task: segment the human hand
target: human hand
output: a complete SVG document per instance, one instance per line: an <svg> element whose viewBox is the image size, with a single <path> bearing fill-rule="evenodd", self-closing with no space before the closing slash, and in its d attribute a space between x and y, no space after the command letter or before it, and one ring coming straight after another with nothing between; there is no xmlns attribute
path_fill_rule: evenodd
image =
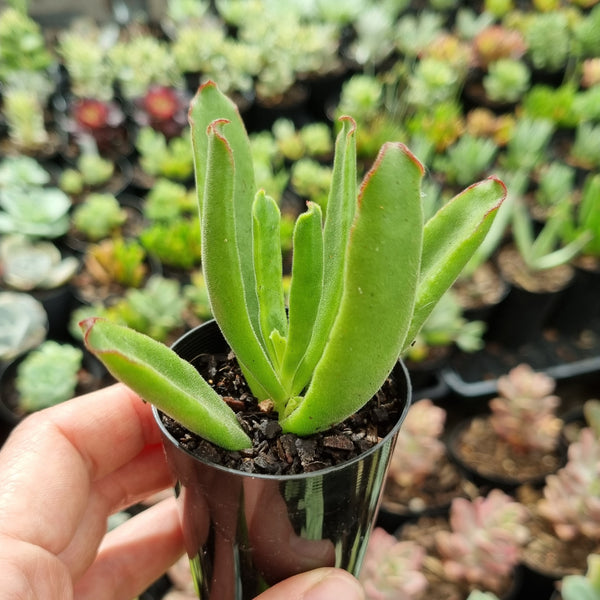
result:
<svg viewBox="0 0 600 600"><path fill-rule="evenodd" d="M131 600L164 572L183 552L183 540L174 498L166 500L146 510L106 535L106 520L109 515L172 485L173 481L165 461L159 434L149 406L122 384L118 384L31 415L15 429L0 452L0 599L92 600ZM351 600L363 597L359 586L349 574L336 569L319 569L289 578L263 593L259 600L281 600L330 598L334 594Z"/></svg>

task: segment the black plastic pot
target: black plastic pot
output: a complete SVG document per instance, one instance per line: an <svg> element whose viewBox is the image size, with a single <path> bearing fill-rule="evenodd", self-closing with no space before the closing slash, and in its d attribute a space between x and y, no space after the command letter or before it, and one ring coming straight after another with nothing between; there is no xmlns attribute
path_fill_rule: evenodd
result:
<svg viewBox="0 0 600 600"><path fill-rule="evenodd" d="M559 298L559 292L531 292L513 284L507 295L497 306L490 319L489 327L485 335L486 342L498 342L507 348L514 349L530 342L536 342L541 338L543 329Z"/></svg>
<svg viewBox="0 0 600 600"><path fill-rule="evenodd" d="M154 414L161 429L168 462L177 480L176 489L187 554L190 558L192 573L201 599L240 600L253 598L269 586L294 574L321 566L336 566L358 574L378 509L382 487L397 433L409 407L411 390L406 368L399 362L392 375L403 392L404 405L401 416L391 432L374 447L358 457L337 466L303 474L278 476L243 473L202 460L183 449L165 426L158 411ZM215 321L210 321L187 333L172 346L181 357L191 360L201 353L219 353L228 349Z"/></svg>
<svg viewBox="0 0 600 600"><path fill-rule="evenodd" d="M576 335L586 329L597 329L600 322L600 270L587 269L574 265L574 277L570 285L562 295L549 317L549 326L554 327L561 333Z"/></svg>

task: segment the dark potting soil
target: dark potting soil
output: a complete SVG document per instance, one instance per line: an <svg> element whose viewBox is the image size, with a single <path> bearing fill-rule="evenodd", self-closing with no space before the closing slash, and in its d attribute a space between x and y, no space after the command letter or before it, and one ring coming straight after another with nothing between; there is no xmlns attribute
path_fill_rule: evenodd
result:
<svg viewBox="0 0 600 600"><path fill-rule="evenodd" d="M375 445L388 434L397 422L404 408L404 400L392 379L388 378L380 390L366 405L350 418L326 431L307 437L282 432L271 401L259 402L252 394L242 374L234 355L200 355L195 362L196 368L235 412L242 426L253 442L252 449L234 452L225 450L192 433L167 416L162 415L163 421L172 436L177 439L182 448L206 461L243 472L274 475L285 475L311 472L345 462L363 453Z"/></svg>

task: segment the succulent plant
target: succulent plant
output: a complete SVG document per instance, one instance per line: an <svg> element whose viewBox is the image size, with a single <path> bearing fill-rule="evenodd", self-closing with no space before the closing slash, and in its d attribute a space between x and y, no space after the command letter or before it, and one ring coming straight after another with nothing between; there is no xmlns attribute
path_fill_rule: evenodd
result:
<svg viewBox="0 0 600 600"><path fill-rule="evenodd" d="M365 74L355 74L343 84L339 101L336 112L338 115L349 114L353 115L359 127L367 125L380 111L383 105L383 85L379 80L372 76Z"/></svg>
<svg viewBox="0 0 600 600"><path fill-rule="evenodd" d="M39 24L30 17L23 11L13 7L7 8L5 7L0 15L0 80L5 81L12 72L43 72L52 64L53 60L50 50L47 46Z"/></svg>
<svg viewBox="0 0 600 600"><path fill-rule="evenodd" d="M488 65L488 71L483 80L483 85L487 95L492 101L504 103L513 103L518 101L528 89L530 84L530 71L526 64L520 60L507 58L502 58L493 62Z"/></svg>
<svg viewBox="0 0 600 600"><path fill-rule="evenodd" d="M180 136L187 124L187 114L189 107L190 98L185 91L171 86L159 85L152 85L142 97L136 99L133 114L136 123L142 127L148 126L161 133L168 139Z"/></svg>
<svg viewBox="0 0 600 600"><path fill-rule="evenodd" d="M305 157L293 163L290 176L290 182L297 193L311 201L318 203L324 210L326 209L328 192L331 183L332 173L331 167L322 164L311 158Z"/></svg>
<svg viewBox="0 0 600 600"><path fill-rule="evenodd" d="M559 161L553 161L540 168L539 175L538 187L535 193L536 203L543 207L550 207L558 205L562 202L569 202L574 189L575 181L575 169L572 167Z"/></svg>
<svg viewBox="0 0 600 600"><path fill-rule="evenodd" d="M594 235L592 231L585 229L576 232L573 238L567 242L563 243L563 233L565 226L565 218L572 207L568 197L563 197L558 205L552 208L548 214L541 228L536 229L533 216L527 206L519 199L514 205L512 219L512 231L516 246L527 268L533 271L540 271L568 264L581 253L588 243L592 241Z"/></svg>
<svg viewBox="0 0 600 600"><path fill-rule="evenodd" d="M181 136L172 138L168 140L163 134L149 126L145 126L140 129L135 141L135 146L139 153L139 164L145 172L152 176L184 181L193 175L193 156L189 134L186 130Z"/></svg>
<svg viewBox="0 0 600 600"><path fill-rule="evenodd" d="M416 107L426 107L454 99L461 84L460 75L452 66L445 61L434 57L425 57L417 63L408 80L407 101Z"/></svg>
<svg viewBox="0 0 600 600"><path fill-rule="evenodd" d="M38 346L45 340L48 330L48 317L43 305L30 294L21 292L4 291L0 293L0 361L8 361Z"/></svg>
<svg viewBox="0 0 600 600"><path fill-rule="evenodd" d="M408 120L407 127L409 133L422 135L433 144L436 152L442 152L448 148L458 140L463 131L465 126L461 107L455 100L438 103L432 108L429 107L417 110Z"/></svg>
<svg viewBox="0 0 600 600"><path fill-rule="evenodd" d="M448 183L461 185L465 185L474 178L484 175L491 165L498 151L498 147L493 140L482 137L475 137L466 132L454 144L447 148L444 154L437 156L434 160L434 166L436 170L442 173L447 177Z"/></svg>
<svg viewBox="0 0 600 600"><path fill-rule="evenodd" d="M176 220L185 214L190 214L196 212L196 204L195 191L189 190L182 184L163 177L158 177L145 197L142 209L144 216L151 221L158 221L163 222Z"/></svg>
<svg viewBox="0 0 600 600"><path fill-rule="evenodd" d="M76 160L76 167L70 167L63 170L60 175L59 180L59 187L67 194L79 195L87 188L96 188L109 182L115 172L115 163L111 160L100 155L95 148L91 149L85 149L86 144L82 144L81 149L81 153Z"/></svg>
<svg viewBox="0 0 600 600"><path fill-rule="evenodd" d="M581 81L581 86L584 88L589 88L600 84L600 57L596 57L594 58L590 58L583 61L581 66L582 70Z"/></svg>
<svg viewBox="0 0 600 600"><path fill-rule="evenodd" d="M397 34L395 20L396 15L392 14L391 6L385 3L368 3L352 23L357 35L345 52L350 58L368 70L372 70L391 54L395 48Z"/></svg>
<svg viewBox="0 0 600 600"><path fill-rule="evenodd" d="M98 241L117 231L125 222L128 215L115 196L109 193L90 193L73 209L72 220L74 228L83 233L89 241Z"/></svg>
<svg viewBox="0 0 600 600"><path fill-rule="evenodd" d="M592 540L600 541L600 442L591 428L586 427L581 430L579 439L569 445L567 464L556 473L547 476L542 498L538 503L539 513L550 521L557 536L563 540L572 540L581 535Z"/></svg>
<svg viewBox="0 0 600 600"><path fill-rule="evenodd" d="M577 21L573 27L573 50L575 54L581 57L594 57L598 56L598 49L600 42L600 6L594 6L584 18Z"/></svg>
<svg viewBox="0 0 600 600"><path fill-rule="evenodd" d="M372 531L360 576L360 580L364 589L366 600L419 600L423 595L428 585L427 579L423 573L423 564L425 556L425 549L414 541L400 541L379 526Z"/></svg>
<svg viewBox="0 0 600 600"><path fill-rule="evenodd" d="M71 199L61 190L54 187L44 187L36 185L25 187L17 186L0 188L0 233L21 233L26 235L50 239L59 237L67 231L69 226L69 211L71 207Z"/></svg>
<svg viewBox="0 0 600 600"><path fill-rule="evenodd" d="M137 289L133 288L126 291L124 296L102 313L104 317L116 322L122 323L159 341L164 342L170 332L181 328L184 324L183 314L187 304L178 281L157 275L152 275L142 288Z"/></svg>
<svg viewBox="0 0 600 600"><path fill-rule="evenodd" d="M182 77L167 43L149 34L139 34L118 42L109 49L109 60L113 67L116 80L125 99L132 100L143 96L152 85L176 86L181 88L182 82Z"/></svg>
<svg viewBox="0 0 600 600"><path fill-rule="evenodd" d="M525 36L528 46L528 55L536 68L551 71L556 71L564 67L572 50L569 25L566 13L559 11L553 11L548 13L535 13L529 21L525 32Z"/></svg>
<svg viewBox="0 0 600 600"><path fill-rule="evenodd" d="M414 403L409 410L398 436L388 472L388 477L399 485L404 487L417 486L429 475L436 470L438 462L446 453L445 445L441 438L446 418L446 411L433 403L430 399L426 398Z"/></svg>
<svg viewBox="0 0 600 600"><path fill-rule="evenodd" d="M572 83L568 82L556 87L538 83L533 85L523 98L521 103L526 119L545 120L549 121L556 126L572 128L576 126L580 120L580 116L576 112L577 89Z"/></svg>
<svg viewBox="0 0 600 600"><path fill-rule="evenodd" d="M50 182L50 173L35 159L31 157L23 155L16 155L4 157L0 163L0 190L8 188L25 188L31 186L42 186Z"/></svg>
<svg viewBox="0 0 600 600"><path fill-rule="evenodd" d="M570 158L572 162L584 168L592 170L600 167L600 143L599 138L600 130L600 126L593 123L584 121L579 123L576 128L574 141L570 153Z"/></svg>
<svg viewBox="0 0 600 600"><path fill-rule="evenodd" d="M114 94L113 86L114 78L114 71L108 59L108 51L109 45L107 38L97 26L87 22L64 30L58 36L56 50L62 60L69 77L69 88L71 93L80 98L95 98L99 100L108 101L112 99Z"/></svg>
<svg viewBox="0 0 600 600"><path fill-rule="evenodd" d="M396 44L401 53L409 57L418 57L439 35L443 26L443 16L435 11L425 10L417 14L405 14L398 20L396 35Z"/></svg>
<svg viewBox="0 0 600 600"><path fill-rule="evenodd" d="M481 67L486 68L489 64L502 58L520 59L525 53L528 45L519 31L500 25L491 25L478 33L473 41L474 52L476 61Z"/></svg>
<svg viewBox="0 0 600 600"><path fill-rule="evenodd" d="M497 385L499 396L490 400L489 405L491 411L490 422L496 434L519 451L526 452L534 449L551 450L556 448L562 424L556 413L560 400L558 396L552 394L555 388L555 381L548 375L535 371L527 364L523 363L512 369L505 375L498 378Z"/></svg>
<svg viewBox="0 0 600 600"><path fill-rule="evenodd" d="M98 152L84 151L78 157L76 163L77 168L81 174L84 184L91 187L99 186L109 181L115 171L115 167L114 162L101 156Z"/></svg>
<svg viewBox="0 0 600 600"><path fill-rule="evenodd" d="M44 147L49 142L50 138L45 122L45 102L23 86L8 87L3 90L3 114L6 120L9 135L14 144L22 151L34 153Z"/></svg>
<svg viewBox="0 0 600 600"><path fill-rule="evenodd" d="M140 287L148 271L145 261L146 257L146 252L139 242L133 239L126 239L116 236L88 246L84 258L85 268L95 281L102 285L108 285L115 283L130 287Z"/></svg>
<svg viewBox="0 0 600 600"><path fill-rule="evenodd" d="M256 191L248 136L237 108L211 81L201 87L190 110L202 228L202 262L215 320L229 342L258 399L271 398L283 431L305 436L326 429L357 412L382 385L394 364L412 340L441 296L447 290L482 239L504 197L504 185L492 178L466 189L424 225L419 184L425 169L402 144L386 143L366 178L357 199L355 122L346 116L337 139L333 181L324 223L319 205L311 204L296 222L289 306L286 312L283 289L279 207L263 190ZM191 365L149 338L102 320L82 322L87 346L130 386L144 386L143 395L204 437L229 449L243 449L250 443L233 412ZM187 383L173 383L178 372ZM160 384L148 385L147 375ZM162 394L165 384L173 393Z"/></svg>
<svg viewBox="0 0 600 600"><path fill-rule="evenodd" d="M561 598L564 600L600 600L600 554L592 554L588 556L587 563L588 567L585 575L570 575L563 577L560 587Z"/></svg>
<svg viewBox="0 0 600 600"><path fill-rule="evenodd" d="M69 256L63 258L58 248L51 241L34 241L20 234L5 235L0 241L0 262L3 281L9 286L17 290L28 291L36 289L52 289L64 284L71 279L79 267L79 262L75 257Z"/></svg>
<svg viewBox="0 0 600 600"><path fill-rule="evenodd" d="M38 347L30 352L17 367L17 374L15 385L19 395L19 405L21 409L28 413L68 400L73 396L77 385L77 375L82 365L83 355L82 350L69 344L61 344L53 340L46 340Z"/></svg>
<svg viewBox="0 0 600 600"><path fill-rule="evenodd" d="M184 270L189 270L199 265L201 260L201 253L200 226L198 217L190 218L182 218L166 222L157 222L150 225L140 232L139 239L142 246L151 254L158 258L163 265Z"/></svg>
<svg viewBox="0 0 600 600"><path fill-rule="evenodd" d="M481 32L495 23L495 19L492 11L485 10L481 12L476 12L470 7L463 6L458 9L456 14L455 25L457 34L463 39L471 41Z"/></svg>
<svg viewBox="0 0 600 600"><path fill-rule="evenodd" d="M187 24L178 30L176 39L172 43L172 52L178 68L185 73L204 73L210 69L211 61L220 56L221 49L226 42L226 32L223 23L218 20L213 21L204 21L200 23Z"/></svg>
<svg viewBox="0 0 600 600"><path fill-rule="evenodd" d="M315 158L320 157L328 157L331 153L333 149L333 142L331 130L327 124L318 122L307 124L297 130L292 120L284 118L279 118L273 123L272 130L278 149L285 158L289 160L294 161L306 156Z"/></svg>
<svg viewBox="0 0 600 600"><path fill-rule="evenodd" d="M97 98L75 98L67 108L67 114L62 123L63 128L73 136L75 142L81 145L87 145L93 141L99 153L104 156L113 153L122 154L126 152L128 135L125 125L125 114L115 100L101 100Z"/></svg>
<svg viewBox="0 0 600 600"><path fill-rule="evenodd" d="M521 548L529 538L529 531L525 523L528 517L528 512L525 506L498 489L492 489L487 496L480 496L471 501L463 498L455 498L452 502L450 510L450 531L441 531L436 534L436 547L442 559L444 571L449 580L465 584L470 587L498 593L506 577L510 576L519 561Z"/></svg>

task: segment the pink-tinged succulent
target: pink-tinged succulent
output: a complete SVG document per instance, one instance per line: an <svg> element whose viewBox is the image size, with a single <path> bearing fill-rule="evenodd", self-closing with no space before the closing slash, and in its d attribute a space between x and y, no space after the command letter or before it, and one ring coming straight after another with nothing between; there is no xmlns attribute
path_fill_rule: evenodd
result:
<svg viewBox="0 0 600 600"><path fill-rule="evenodd" d="M536 372L527 364L520 364L498 380L498 397L492 399L489 404L491 411L490 422L496 434L519 451L526 452L534 450L551 451L557 447L562 422L556 415L556 410L560 402L559 396L551 395L555 387L555 381L545 374Z"/></svg>
<svg viewBox="0 0 600 600"><path fill-rule="evenodd" d="M506 578L519 562L520 550L529 537L529 530L524 524L528 516L528 512L524 505L518 502L500 490L494 489L485 497L477 497L472 501L462 498L457 498L451 503L450 520L451 531L441 531L436 534L436 542L446 576L453 581L465 583L471 587L497 592Z"/></svg>
<svg viewBox="0 0 600 600"><path fill-rule="evenodd" d="M429 584L422 572L423 561L425 557L425 549L414 541L399 541L392 535L381 528L375 528L370 539L360 576L360 580L364 588L367 600L419 600Z"/></svg>
<svg viewBox="0 0 600 600"><path fill-rule="evenodd" d="M134 115L136 122L141 126L149 126L160 132L168 138L179 136L186 126L190 100L186 93L175 88L167 86L156 85L149 88L145 95L137 100Z"/></svg>
<svg viewBox="0 0 600 600"><path fill-rule="evenodd" d="M69 108L69 116L64 128L77 139L92 138L95 142L99 152L103 155L107 153L118 151L122 153L124 144L127 139L127 130L125 126L125 115L117 103L113 101L105 101L92 98L77 98Z"/></svg>
<svg viewBox="0 0 600 600"><path fill-rule="evenodd" d="M600 84L600 58L596 57L597 58L590 58L583 61L582 67L581 86L587 88L595 86Z"/></svg>
<svg viewBox="0 0 600 600"><path fill-rule="evenodd" d="M78 127L90 133L119 125L124 121L124 115L114 102L108 101L104 101L91 98L83 98L75 101L72 111L73 116Z"/></svg>
<svg viewBox="0 0 600 600"><path fill-rule="evenodd" d="M565 466L556 473L547 477L542 499L538 503L538 512L552 523L557 536L564 540L571 540L579 536L600 541L600 442L589 427L581 430L579 440L570 444L568 452L568 460Z"/></svg>
<svg viewBox="0 0 600 600"><path fill-rule="evenodd" d="M437 406L429 399L424 399L415 403L410 409L398 436L394 452L391 461L388 476L401 486L409 486L418 484L434 471L445 452L445 445L440 439L443 432L446 416L446 411L442 408Z"/></svg>
<svg viewBox="0 0 600 600"><path fill-rule="evenodd" d="M473 42L475 59L480 66L484 68L491 63L496 61L501 58L506 58L519 59L524 55L527 49L527 44L522 34L518 31L514 29L509 29L501 25L493 25L484 29L474 38Z"/></svg>

